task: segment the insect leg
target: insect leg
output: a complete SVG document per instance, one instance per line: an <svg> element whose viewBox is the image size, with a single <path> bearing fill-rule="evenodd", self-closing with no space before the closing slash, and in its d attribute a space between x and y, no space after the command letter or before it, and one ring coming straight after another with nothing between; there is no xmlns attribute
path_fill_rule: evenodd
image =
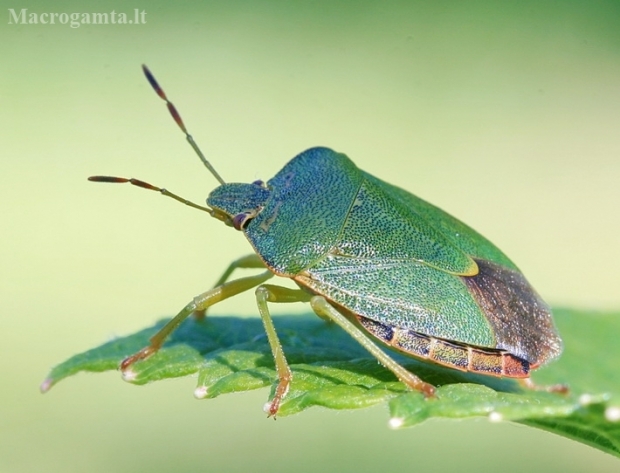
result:
<svg viewBox="0 0 620 473"><path fill-rule="evenodd" d="M426 397L433 397L435 393L435 388L407 370L384 352L382 349L371 340L354 324L346 317L338 311L322 296L313 296L310 300L310 304L317 315L327 317L332 320L348 333L367 350L384 366L394 373L398 379L414 390L420 391Z"/></svg>
<svg viewBox="0 0 620 473"><path fill-rule="evenodd" d="M548 385L540 386L535 383L529 378L523 378L518 380L519 384L524 388L536 391L544 391L562 394L569 394L569 389L567 385L561 384Z"/></svg>
<svg viewBox="0 0 620 473"><path fill-rule="evenodd" d="M225 271L219 279L215 285L215 287L224 284L229 278L235 269L246 269L261 268L265 268L265 264L260 257L256 254L252 253L253 254L246 255L232 262Z"/></svg>
<svg viewBox="0 0 620 473"><path fill-rule="evenodd" d="M275 416L279 408L281 402L286 395L292 378L292 374L285 356L274 326L272 318L269 312L267 302L281 303L298 302L308 302L311 296L303 291L272 285L261 285L256 290L256 295L257 303L274 359L279 382L272 399L265 408L269 416Z"/></svg>
<svg viewBox="0 0 620 473"><path fill-rule="evenodd" d="M214 304L257 286L272 277L273 273L267 271L256 275L242 278L225 283L197 296L188 304L158 332L150 339L150 344L133 355L126 358L121 362L120 367L126 377L129 375L127 371L130 366L136 362L150 356L159 350L167 338L180 324L186 318L196 311L202 311Z"/></svg>
<svg viewBox="0 0 620 473"><path fill-rule="evenodd" d="M221 286L228 280L235 269L264 269L265 265L258 255L253 253L239 258L231 263L219 279L214 286L215 287ZM194 317L197 319L201 319L205 317L206 313L206 309L201 310L194 311Z"/></svg>

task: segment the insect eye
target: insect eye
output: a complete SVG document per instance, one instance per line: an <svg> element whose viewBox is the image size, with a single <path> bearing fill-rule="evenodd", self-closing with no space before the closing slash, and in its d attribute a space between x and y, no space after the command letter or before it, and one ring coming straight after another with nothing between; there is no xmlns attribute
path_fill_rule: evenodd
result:
<svg viewBox="0 0 620 473"><path fill-rule="evenodd" d="M252 215L251 214L247 212L243 212L238 214L233 217L232 222L233 226L235 229L240 231L246 228L249 223L252 219Z"/></svg>
<svg viewBox="0 0 620 473"><path fill-rule="evenodd" d="M265 182L259 179L252 182L253 185L256 185L260 187L265 187Z"/></svg>

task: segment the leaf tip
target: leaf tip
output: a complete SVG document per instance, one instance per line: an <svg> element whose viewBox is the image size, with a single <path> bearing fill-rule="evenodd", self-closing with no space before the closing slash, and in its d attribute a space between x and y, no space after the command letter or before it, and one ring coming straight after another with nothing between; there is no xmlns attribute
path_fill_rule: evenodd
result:
<svg viewBox="0 0 620 473"><path fill-rule="evenodd" d="M122 371L122 379L127 382L131 382L135 381L137 377L137 373L131 369L127 369Z"/></svg>
<svg viewBox="0 0 620 473"><path fill-rule="evenodd" d="M587 393L585 393L580 395L578 399L578 403L582 406L587 406L593 403L594 399L592 395Z"/></svg>
<svg viewBox="0 0 620 473"><path fill-rule="evenodd" d="M44 394L45 393L49 391L54 384L55 384L53 379L51 378L47 378L41 383L40 388L40 392Z"/></svg>
<svg viewBox="0 0 620 473"><path fill-rule="evenodd" d="M404 424L404 418L400 417L393 417L389 420L388 424L389 428L393 429L397 429L402 427Z"/></svg>
<svg viewBox="0 0 620 473"><path fill-rule="evenodd" d="M194 397L197 399L202 399L206 398L208 392L208 388L205 386L198 386L194 391Z"/></svg>
<svg viewBox="0 0 620 473"><path fill-rule="evenodd" d="M620 421L620 407L616 406L608 406L605 410L605 419L610 422L616 422Z"/></svg>

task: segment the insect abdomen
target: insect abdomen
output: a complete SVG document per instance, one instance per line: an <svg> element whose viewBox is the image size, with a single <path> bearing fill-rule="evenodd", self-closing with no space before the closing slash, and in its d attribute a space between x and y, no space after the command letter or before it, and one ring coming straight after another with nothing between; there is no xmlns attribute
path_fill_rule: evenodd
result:
<svg viewBox="0 0 620 473"><path fill-rule="evenodd" d="M413 356L455 369L500 377L525 378L529 377L530 365L527 361L501 350L485 349L464 345L457 344L438 338L427 336L408 329L393 327L377 322L357 314L357 318L364 329L385 343L397 350Z"/></svg>

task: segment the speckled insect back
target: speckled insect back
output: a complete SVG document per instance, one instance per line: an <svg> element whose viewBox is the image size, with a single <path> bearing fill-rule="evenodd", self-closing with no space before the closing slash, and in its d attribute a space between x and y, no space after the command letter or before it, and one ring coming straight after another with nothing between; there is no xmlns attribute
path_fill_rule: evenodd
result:
<svg viewBox="0 0 620 473"><path fill-rule="evenodd" d="M530 371L556 358L561 352L561 342L548 308L514 264L492 243L452 216L413 195L362 171L345 155L323 147L312 148L294 157L272 180L249 183L225 183L200 152L176 110L145 66L144 72L201 159L221 183L207 198L207 207L196 205L166 190L135 179L95 176L91 181L126 182L153 190L203 211L244 233L256 253L232 262L214 288L196 297L152 339L150 345L120 363L125 375L131 372L131 365L155 353L180 322L193 313L203 314L210 305L255 287L257 303L274 357L279 380L266 411L275 416L293 378L268 310L268 302L309 302L314 311L343 328L408 386L431 397L436 390L396 362L377 345L376 341L407 355L460 370L528 380ZM264 283L274 275L292 279L301 289L295 290ZM264 273L234 280L228 280L237 268L264 268ZM565 391L564 386L551 386L550 390Z"/></svg>
<svg viewBox="0 0 620 473"><path fill-rule="evenodd" d="M267 267L280 276L290 277L303 287L352 313L369 332L398 350L456 368L504 376L527 377L530 366L536 367L560 355L561 345L548 308L506 256L482 236L441 210L402 190L381 181L358 169L348 157L326 148L312 148L295 157L269 182L261 197L245 207L238 207L239 200L224 202L228 184L215 189L207 200L207 205L232 216L242 213L255 215L242 230ZM506 369L487 368L494 357L511 367ZM430 213L442 224L439 230L424 215ZM452 356L439 354L441 346L448 350ZM467 350L473 347L495 350Z"/></svg>

